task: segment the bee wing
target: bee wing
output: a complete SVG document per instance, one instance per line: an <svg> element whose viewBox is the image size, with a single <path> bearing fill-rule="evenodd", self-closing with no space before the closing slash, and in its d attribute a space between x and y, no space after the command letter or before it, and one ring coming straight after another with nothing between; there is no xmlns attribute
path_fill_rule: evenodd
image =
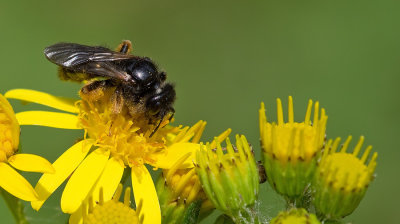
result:
<svg viewBox="0 0 400 224"><path fill-rule="evenodd" d="M85 63L90 62L115 61L128 59L134 57L134 56L121 53L113 51L107 48L99 46L89 46L72 43L58 43L45 48L44 53L47 59L52 62L60 66L71 69L75 66Z"/></svg>
<svg viewBox="0 0 400 224"><path fill-rule="evenodd" d="M113 51L107 48L98 46L89 46L71 43L58 43L45 48L44 53L48 60L60 66L75 72L80 73L78 72L89 74L106 77L116 78L125 81L134 82L130 76L126 72L115 67L111 62L116 61L129 59L135 56L128 55Z"/></svg>
<svg viewBox="0 0 400 224"><path fill-rule="evenodd" d="M82 63L82 64L74 66L73 71L78 73L82 73L89 74L97 76L113 78L123 81L128 82L132 84L136 84L136 82L132 79L133 78L124 71L119 69L112 63L106 61L94 62L95 61L91 62Z"/></svg>

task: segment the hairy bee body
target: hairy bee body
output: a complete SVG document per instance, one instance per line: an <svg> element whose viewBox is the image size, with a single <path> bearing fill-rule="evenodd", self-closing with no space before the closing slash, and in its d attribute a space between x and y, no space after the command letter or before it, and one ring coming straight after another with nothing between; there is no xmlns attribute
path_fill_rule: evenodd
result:
<svg viewBox="0 0 400 224"><path fill-rule="evenodd" d="M131 114L140 112L145 113L150 122L161 120L169 113L172 118L174 111L173 104L175 100L176 93L174 87L171 83L165 82L166 78L166 72L159 72L157 67L153 61L147 57L140 57L128 54L131 50L131 45L130 41L124 41L119 46L117 51L113 51L107 48L96 46L89 46L71 43L60 43L49 46L44 51L46 58L53 63L59 66L59 76L61 80L68 80L78 82L87 82L82 88L80 93L88 97L94 99L99 96L98 91L111 88L113 91L113 109L114 113L119 113L123 106L127 106Z"/></svg>

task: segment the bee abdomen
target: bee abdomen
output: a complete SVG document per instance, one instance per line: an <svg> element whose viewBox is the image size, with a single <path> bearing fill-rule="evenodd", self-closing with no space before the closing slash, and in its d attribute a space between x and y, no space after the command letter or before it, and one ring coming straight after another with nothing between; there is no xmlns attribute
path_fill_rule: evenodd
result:
<svg viewBox="0 0 400 224"><path fill-rule="evenodd" d="M59 67L58 71L58 75L61 80L66 81L82 82L90 79L95 78L95 76L93 75L82 73L77 73L71 70L61 67Z"/></svg>

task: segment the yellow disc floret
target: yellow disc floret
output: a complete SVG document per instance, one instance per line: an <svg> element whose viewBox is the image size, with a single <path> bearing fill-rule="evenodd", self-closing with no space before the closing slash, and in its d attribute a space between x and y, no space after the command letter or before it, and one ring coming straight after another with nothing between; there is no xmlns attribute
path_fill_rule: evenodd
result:
<svg viewBox="0 0 400 224"><path fill-rule="evenodd" d="M14 112L11 106L7 100L0 94L0 162L4 162L18 150L19 140L20 128L15 116Z"/></svg>
<svg viewBox="0 0 400 224"><path fill-rule="evenodd" d="M124 203L120 202L119 200L122 190L122 185L120 184L117 189L116 193L114 195L113 199L106 202L102 201L102 193L100 190L100 200L98 204L94 206L93 201L89 200L89 205L88 214L86 214L86 209L84 205L83 215L85 224L108 224L125 223L136 224L143 223L143 217L139 220L138 214L141 206L139 204L137 212L130 207L130 187L126 188L124 198Z"/></svg>
<svg viewBox="0 0 400 224"><path fill-rule="evenodd" d="M157 152L166 148L166 133L174 132L172 127L161 128L169 123L168 119L162 122L158 131L151 137L150 136L155 129L155 125L149 124L149 120L146 116L144 112L140 113L130 113L128 107L122 107L120 112L116 113L112 110L116 108L111 104L116 103L111 100L113 91L109 90L102 91L103 95L95 100L82 96L82 100L76 103L80 110L79 114L80 124L85 131L85 136L96 140L95 145L107 150L110 150L111 156L120 160L126 165L131 167L136 166L140 166L146 163L155 163L153 156Z"/></svg>
<svg viewBox="0 0 400 224"><path fill-rule="evenodd" d="M316 101L314 108L314 118L312 123L310 119L312 106L312 102L310 99L307 109L304 122L294 122L293 102L292 97L289 97L288 110L288 122L284 123L282 105L280 98L277 99L277 112L278 122L269 123L265 114L265 108L262 102L260 112L259 110L260 122L260 132L263 150L268 156L276 159L283 163L290 162L295 163L298 161L310 161L321 149L323 145L325 133L327 117L323 108L321 110L321 114L319 117L319 103Z"/></svg>
<svg viewBox="0 0 400 224"><path fill-rule="evenodd" d="M354 149L353 153L346 152L351 139L350 135L338 153L337 150L341 138L337 138L335 141L329 140L327 144L319 165L313 186L315 197L315 205L318 211L325 215L326 219L339 219L347 215L351 214L358 205L363 197L369 184L373 180L373 176L376 165L377 152L374 153L368 165L366 165L366 161L371 151L372 146L368 146L361 158L357 158L364 141L363 135Z"/></svg>
<svg viewBox="0 0 400 224"><path fill-rule="evenodd" d="M281 212L278 215L278 216L271 220L270 224L320 224L320 223L314 214L310 214L304 209L290 209L292 210Z"/></svg>

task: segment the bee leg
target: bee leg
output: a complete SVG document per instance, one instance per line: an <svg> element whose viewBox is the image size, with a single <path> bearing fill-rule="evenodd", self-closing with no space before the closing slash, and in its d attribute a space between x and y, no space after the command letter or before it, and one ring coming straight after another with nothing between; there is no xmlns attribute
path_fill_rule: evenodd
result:
<svg viewBox="0 0 400 224"><path fill-rule="evenodd" d="M132 48L132 46L131 41L127 40L123 40L121 44L119 44L116 50L116 51L121 53L128 54L131 52Z"/></svg>
<svg viewBox="0 0 400 224"><path fill-rule="evenodd" d="M123 92L121 86L117 86L117 87L112 95L111 100L112 110L113 114L119 114L122 110L124 105L124 101Z"/></svg>
<svg viewBox="0 0 400 224"><path fill-rule="evenodd" d="M134 91L135 89L128 85L121 85L122 90L122 94L125 101L125 106L126 104L129 114L133 117L142 117L143 119L147 119L147 117L145 117L145 109L143 103L141 103L141 97L138 95L134 93Z"/></svg>
<svg viewBox="0 0 400 224"><path fill-rule="evenodd" d="M151 138L159 128L165 116L166 115L162 115L161 119L160 120L155 128L152 132L149 137Z"/></svg>
<svg viewBox="0 0 400 224"><path fill-rule="evenodd" d="M171 111L171 114L169 118L169 122L171 122L174 117L175 111L173 108L168 109Z"/></svg>
<svg viewBox="0 0 400 224"><path fill-rule="evenodd" d="M99 81L94 81L82 87L82 88L80 91L80 96L86 100L95 101L99 100L103 95L104 97L104 92L105 88L112 86L112 83L108 80L97 80Z"/></svg>

